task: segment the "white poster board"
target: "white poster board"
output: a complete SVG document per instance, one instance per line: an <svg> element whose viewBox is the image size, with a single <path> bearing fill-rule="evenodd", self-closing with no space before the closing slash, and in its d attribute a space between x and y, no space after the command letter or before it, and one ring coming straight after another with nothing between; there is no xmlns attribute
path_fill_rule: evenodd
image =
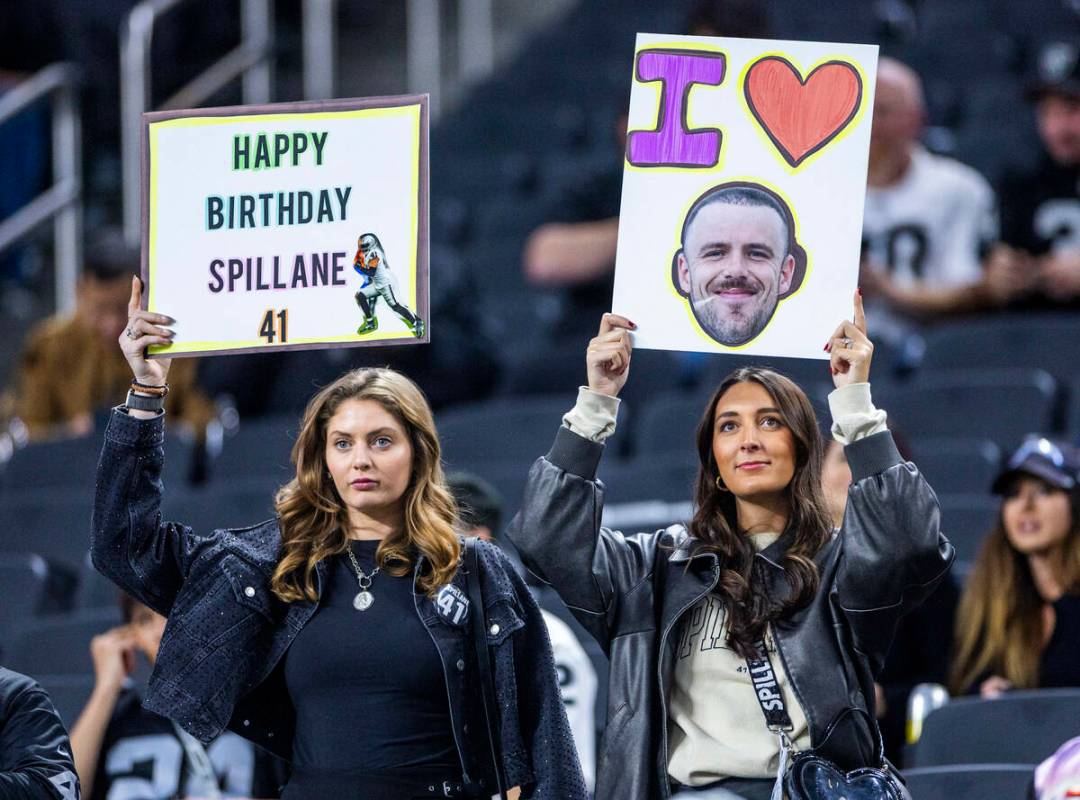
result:
<svg viewBox="0 0 1080 800"><path fill-rule="evenodd" d="M823 346L839 322L850 317L859 266L863 207L878 47L866 45L638 34L636 46L620 217L613 310L636 322L635 347L827 359Z"/></svg>
<svg viewBox="0 0 1080 800"><path fill-rule="evenodd" d="M428 340L428 163L427 99L426 95L161 112L144 115L143 214L143 275L147 308L176 318L174 344L150 349L153 355L168 356L423 342Z"/></svg>

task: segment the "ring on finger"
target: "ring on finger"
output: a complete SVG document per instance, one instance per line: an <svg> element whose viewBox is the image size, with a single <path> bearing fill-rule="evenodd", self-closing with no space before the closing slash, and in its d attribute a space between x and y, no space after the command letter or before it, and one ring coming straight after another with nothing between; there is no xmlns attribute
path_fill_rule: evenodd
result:
<svg viewBox="0 0 1080 800"><path fill-rule="evenodd" d="M130 324L126 329L125 333L128 339L137 339L137 334L133 330Z"/></svg>
<svg viewBox="0 0 1080 800"><path fill-rule="evenodd" d="M846 337L842 339L842 344L845 349L850 349L853 344L853 340Z"/></svg>

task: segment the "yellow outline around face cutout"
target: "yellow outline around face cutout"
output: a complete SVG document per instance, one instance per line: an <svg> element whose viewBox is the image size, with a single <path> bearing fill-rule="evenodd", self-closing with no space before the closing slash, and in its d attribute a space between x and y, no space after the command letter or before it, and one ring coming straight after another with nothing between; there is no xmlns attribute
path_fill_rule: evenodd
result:
<svg viewBox="0 0 1080 800"><path fill-rule="evenodd" d="M806 286L813 271L813 257L810 251L803 248L806 255L806 267L802 283L794 292L780 300L766 324L756 336L741 345L730 346L722 344L703 330L693 310L691 300L678 292L670 278L670 261L666 262L667 279L665 283L669 291L679 302L687 315L693 329L703 341L710 345L709 349L701 352L737 353L753 345L769 328L784 303L800 294ZM739 181L756 183L773 191L787 204L795 224L793 239L799 243L799 235L802 225L794 206L785 193L769 182L758 177L748 176L725 176L724 183ZM670 252L674 255L682 246L680 235L687 214L692 206L703 193L709 190L710 186L698 192L684 205L674 237L674 243Z"/></svg>

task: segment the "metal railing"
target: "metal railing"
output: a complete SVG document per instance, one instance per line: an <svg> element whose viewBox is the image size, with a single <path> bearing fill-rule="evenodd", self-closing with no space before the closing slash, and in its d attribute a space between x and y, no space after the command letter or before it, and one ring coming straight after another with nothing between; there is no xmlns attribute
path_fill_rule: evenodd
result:
<svg viewBox="0 0 1080 800"><path fill-rule="evenodd" d="M123 189L123 218L125 238L133 245L140 241L141 201L141 115L150 109L152 98L151 49L154 28L160 17L189 0L144 0L129 12L122 29L120 44L121 72L121 146ZM242 77L243 102L251 104L270 102L273 73L273 0L241 0L241 43L165 101L159 108L172 109L196 107L238 77Z"/></svg>
<svg viewBox="0 0 1080 800"><path fill-rule="evenodd" d="M433 0L408 0L406 7L406 32L407 90L411 93L426 93L430 95L429 110L432 119L437 118L441 107L444 78L441 45L442 25L440 3ZM338 0L303 0L303 41L304 95L307 100L327 99L335 96L337 61L337 20ZM450 89L489 76L493 70L495 59L493 0L458 0L457 15L457 75Z"/></svg>
<svg viewBox="0 0 1080 800"><path fill-rule="evenodd" d="M0 97L0 125L14 117L44 97L52 95L52 160L53 182L49 188L0 223L0 253L20 241L39 225L51 218L54 224L55 262L55 295L57 312L67 312L74 307L76 287L81 264L82 210L82 156L81 123L77 92L77 70L71 64L57 63L44 68Z"/></svg>

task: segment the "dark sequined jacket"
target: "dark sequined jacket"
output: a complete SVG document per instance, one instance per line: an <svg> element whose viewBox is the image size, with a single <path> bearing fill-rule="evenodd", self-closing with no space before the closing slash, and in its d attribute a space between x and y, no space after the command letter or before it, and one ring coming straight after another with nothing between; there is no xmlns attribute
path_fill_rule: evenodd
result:
<svg viewBox="0 0 1080 800"><path fill-rule="evenodd" d="M225 727L290 761L296 716L284 684L283 655L318 606L308 602L283 603L270 590L270 578L278 557L280 533L275 519L248 528L197 532L181 524L161 520L164 415L148 420L135 419L118 407L110 418L98 467L91 547L94 567L140 601L169 618L144 702L146 708L173 719L205 744ZM523 797L539 800L585 800L587 793L560 695L544 619L524 583L497 547L482 543L479 551L487 636L500 715L502 761L508 786L523 786ZM442 662L464 780L476 793L493 786L467 614L457 625L440 614L432 598L418 594L417 613L434 640ZM460 569L453 582L465 592L465 577ZM318 564L319 586L325 578L325 564Z"/></svg>

